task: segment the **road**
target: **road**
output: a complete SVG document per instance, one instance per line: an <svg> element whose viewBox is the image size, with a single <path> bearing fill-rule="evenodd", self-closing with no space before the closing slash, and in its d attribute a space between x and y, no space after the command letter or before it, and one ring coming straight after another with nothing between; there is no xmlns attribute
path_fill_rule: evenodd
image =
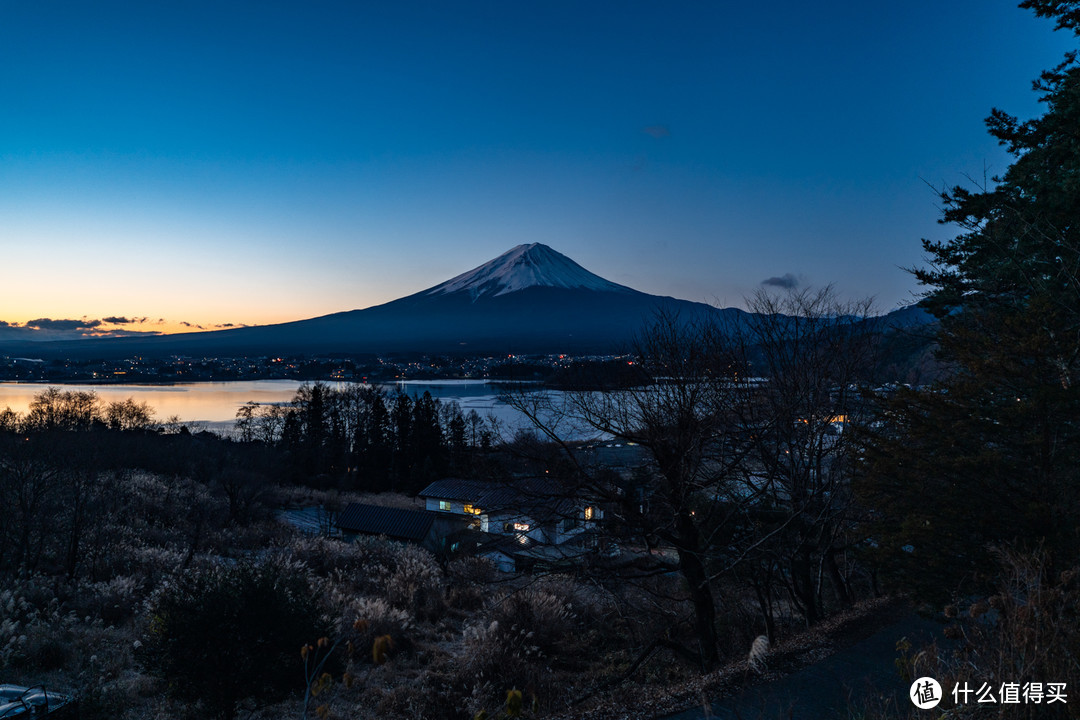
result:
<svg viewBox="0 0 1080 720"><path fill-rule="evenodd" d="M897 658L896 642L906 636L916 649L930 642L936 634L940 640L940 625L909 612L896 622L814 664L777 679L756 684L730 697L715 701L710 709L697 708L665 716L663 720L823 720L830 718L849 718L859 714L851 712L869 702L873 708L890 701L890 707L900 707L905 714L911 707L907 698L909 684L902 681L893 662Z"/></svg>

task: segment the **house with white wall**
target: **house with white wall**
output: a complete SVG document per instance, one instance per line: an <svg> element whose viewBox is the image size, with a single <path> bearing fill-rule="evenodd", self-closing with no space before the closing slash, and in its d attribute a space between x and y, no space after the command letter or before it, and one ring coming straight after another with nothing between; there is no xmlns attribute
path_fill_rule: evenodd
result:
<svg viewBox="0 0 1080 720"><path fill-rule="evenodd" d="M602 516L602 511L596 504L572 494L546 478L517 480L500 483L463 479L447 478L430 484L419 493L427 510L459 519L462 525L488 534L516 539L523 552L536 553L538 547L557 547L596 527ZM505 553L507 543L498 543Z"/></svg>

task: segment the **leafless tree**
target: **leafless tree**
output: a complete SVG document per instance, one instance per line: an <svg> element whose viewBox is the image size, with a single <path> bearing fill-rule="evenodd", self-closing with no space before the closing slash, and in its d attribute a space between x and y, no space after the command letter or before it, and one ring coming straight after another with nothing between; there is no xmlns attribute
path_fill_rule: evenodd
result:
<svg viewBox="0 0 1080 720"><path fill-rule="evenodd" d="M762 496L752 515L757 528L782 528L763 543L756 543L750 577L771 637L774 633L772 610L778 588L810 625L823 614L823 578L828 578L835 600L843 605L853 600L844 558L849 554L850 469L853 454L850 428L863 421L867 411L866 384L872 378L879 327L870 301L842 302L830 288L774 294L760 292L747 301L751 313L740 336L752 371L758 377L753 394L739 406L740 424L749 430L747 468Z"/></svg>
<svg viewBox="0 0 1080 720"><path fill-rule="evenodd" d="M140 402L128 397L127 399L108 403L105 408L104 419L107 425L114 430L127 430L146 429L152 426L154 421L153 409L144 401Z"/></svg>
<svg viewBox="0 0 1080 720"><path fill-rule="evenodd" d="M860 413L860 383L871 366L875 330L868 303L844 304L829 289L773 295L761 293L748 300L751 314L725 315L730 321L684 321L672 316L659 316L639 335L627 362L639 363L648 382L630 387L577 390L558 395L548 392L517 392L509 402L532 419L541 433L563 450L576 481L572 491L598 498L609 511L608 526L622 537L624 578L678 572L693 610L694 658L706 669L718 663L716 582L724 577L746 580L757 594L768 633L775 638L773 618L778 600L793 607L812 623L822 615L822 576L827 576L840 603L851 599L846 572L849 444L843 428ZM648 460L627 475L591 463L579 440L590 435L639 446Z"/></svg>
<svg viewBox="0 0 1080 720"><path fill-rule="evenodd" d="M710 322L682 322L677 316L661 315L640 334L629 362L640 362L651 382L635 387L572 391L557 397L550 393L517 393L510 402L533 420L543 434L563 448L575 471L576 491L599 499L624 540L621 570L636 578L677 572L683 579L693 612L694 649L685 652L707 670L719 663L715 600L709 571L710 555L727 532L729 523L753 498L743 481L742 467L746 449L735 411L745 390L743 362L725 330ZM569 438L591 431L594 435L637 445L647 453L649 463L628 479L589 464L586 453Z"/></svg>
<svg viewBox="0 0 1080 720"><path fill-rule="evenodd" d="M59 470L49 459L38 443L31 443L18 436L8 436L0 444L0 504L4 509L4 522L0 524L0 567L27 573L35 569L49 541L58 532L53 519L58 509Z"/></svg>
<svg viewBox="0 0 1080 720"><path fill-rule="evenodd" d="M281 438L288 412L288 408L275 404L261 404L253 401L249 401L237 409L236 418L234 425L238 439L244 442L261 441L269 445L277 443Z"/></svg>
<svg viewBox="0 0 1080 720"><path fill-rule="evenodd" d="M89 391L63 391L55 387L50 387L36 395L30 404L25 421L26 427L36 430L87 430L102 419L99 399L96 393Z"/></svg>

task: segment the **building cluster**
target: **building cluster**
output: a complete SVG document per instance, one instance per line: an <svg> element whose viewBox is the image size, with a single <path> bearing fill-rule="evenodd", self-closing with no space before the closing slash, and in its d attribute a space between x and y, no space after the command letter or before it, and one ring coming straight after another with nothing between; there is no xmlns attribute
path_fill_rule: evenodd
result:
<svg viewBox="0 0 1080 720"><path fill-rule="evenodd" d="M392 382L406 380L476 379L541 381L575 363L608 362L617 356L521 355L500 355L477 357L416 356L358 357L270 357L204 358L177 356L166 358L135 357L116 360L74 360L0 356L0 382L81 383L159 383L270 380L282 379L299 380Z"/></svg>
<svg viewBox="0 0 1080 720"><path fill-rule="evenodd" d="M603 510L595 499L568 490L545 476L498 483L478 480L447 478L431 483L418 494L426 509L407 509L352 503L345 507L336 518L335 527L346 539L366 535L419 544L440 556L449 557L472 555L489 559L497 569L506 572L529 571L538 565L551 566L584 561L602 550L597 527L603 516Z"/></svg>

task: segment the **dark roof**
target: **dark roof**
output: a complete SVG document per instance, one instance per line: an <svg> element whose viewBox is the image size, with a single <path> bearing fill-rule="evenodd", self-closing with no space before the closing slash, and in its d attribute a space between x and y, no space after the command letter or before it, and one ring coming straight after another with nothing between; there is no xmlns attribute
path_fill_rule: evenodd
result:
<svg viewBox="0 0 1080 720"><path fill-rule="evenodd" d="M423 540L427 535L435 518L435 512L376 506L358 503L351 503L338 515L337 526L343 531L386 536L395 539L418 541Z"/></svg>
<svg viewBox="0 0 1080 720"><path fill-rule="evenodd" d="M486 512L505 510L529 512L538 519L542 516L569 512L581 502L569 499L567 491L561 490L555 482L545 477L537 478L525 478L502 483L452 478L434 481L419 493L421 497L445 500L457 500L469 503Z"/></svg>
<svg viewBox="0 0 1080 720"><path fill-rule="evenodd" d="M324 508L316 506L283 510L278 512L278 518L287 523L297 530L310 535L318 535L323 534L330 529L329 525L333 523L333 517Z"/></svg>
<svg viewBox="0 0 1080 720"><path fill-rule="evenodd" d="M490 491L494 487L492 483L482 481L452 478L446 478L432 483L417 494L420 496L446 500L453 499L467 501L474 503Z"/></svg>

